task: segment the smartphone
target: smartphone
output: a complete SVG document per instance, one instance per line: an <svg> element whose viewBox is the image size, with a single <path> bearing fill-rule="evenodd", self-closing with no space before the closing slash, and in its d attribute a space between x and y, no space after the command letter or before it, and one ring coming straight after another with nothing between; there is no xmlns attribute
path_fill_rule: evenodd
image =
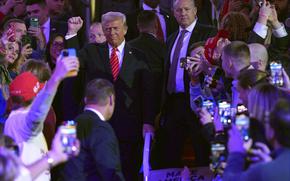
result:
<svg viewBox="0 0 290 181"><path fill-rule="evenodd" d="M62 50L60 56L61 54L61 59L65 57L72 56L76 57L76 50L74 48L70 48L68 49L64 49ZM74 70L70 71L67 75L68 77L72 77L77 76L78 71L77 70Z"/></svg>
<svg viewBox="0 0 290 181"><path fill-rule="evenodd" d="M22 47L28 44L32 45L32 40L30 36L28 35L22 35L21 40L21 45Z"/></svg>
<svg viewBox="0 0 290 181"><path fill-rule="evenodd" d="M204 100L202 103L202 107L206 108L209 113L210 113L213 118L214 115L214 111L215 113L214 108L214 102L212 100L208 99Z"/></svg>
<svg viewBox="0 0 290 181"><path fill-rule="evenodd" d="M61 137L61 141L63 148L64 152L69 155L74 155L74 153L76 150L76 138L77 140L76 133L76 123L73 121L67 121L61 126L60 127Z"/></svg>
<svg viewBox="0 0 290 181"><path fill-rule="evenodd" d="M197 96L199 97L196 97L193 101L196 107L198 108L202 108L203 104L203 100L202 96Z"/></svg>
<svg viewBox="0 0 290 181"><path fill-rule="evenodd" d="M230 103L229 103L226 101L220 101L218 104L220 119L221 117L221 123L223 124L224 128L228 128L230 127L232 122L231 115L231 107Z"/></svg>
<svg viewBox="0 0 290 181"><path fill-rule="evenodd" d="M261 0L255 0L256 4L260 7L263 5L263 1Z"/></svg>
<svg viewBox="0 0 290 181"><path fill-rule="evenodd" d="M240 132L242 136L244 141L248 141L250 138L249 134L250 120L248 116L244 114L239 114L241 115L237 115L235 120L235 124L238 129Z"/></svg>
<svg viewBox="0 0 290 181"><path fill-rule="evenodd" d="M37 27L35 28L39 27L39 22L38 18L36 18L32 17L31 19L30 17L30 26L33 27Z"/></svg>
<svg viewBox="0 0 290 181"><path fill-rule="evenodd" d="M210 167L212 171L213 169L213 171L217 170L221 163L226 161L226 148L224 144L220 143L212 143L211 146L211 162Z"/></svg>
<svg viewBox="0 0 290 181"><path fill-rule="evenodd" d="M22 47L28 44L30 44L30 48L34 49L35 51L37 48L37 41L35 37L31 37L30 35L22 35L21 40L21 45Z"/></svg>
<svg viewBox="0 0 290 181"><path fill-rule="evenodd" d="M212 88L216 88L217 84L217 82L221 77L223 74L223 73L222 69L218 68L214 68L213 72L211 76L212 76L212 82L209 86Z"/></svg>
<svg viewBox="0 0 290 181"><path fill-rule="evenodd" d="M186 57L182 57L181 59L180 57L180 68L188 69L193 61L192 61Z"/></svg>
<svg viewBox="0 0 290 181"><path fill-rule="evenodd" d="M276 86L282 87L284 82L283 83L282 68L282 64L280 62L276 62L274 61L270 63L270 69L271 73L272 81L271 83Z"/></svg>
<svg viewBox="0 0 290 181"><path fill-rule="evenodd" d="M74 48L70 48L68 49L64 49L61 51L61 55L64 57L71 56L76 56L76 50Z"/></svg>

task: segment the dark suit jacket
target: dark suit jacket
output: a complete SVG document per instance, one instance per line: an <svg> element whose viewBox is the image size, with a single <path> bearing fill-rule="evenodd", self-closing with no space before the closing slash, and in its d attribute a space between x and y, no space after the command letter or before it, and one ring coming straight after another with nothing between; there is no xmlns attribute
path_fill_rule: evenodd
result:
<svg viewBox="0 0 290 181"><path fill-rule="evenodd" d="M66 35L67 31L67 24L66 22L53 20L51 18L50 25L50 40L53 34L60 34L64 36Z"/></svg>
<svg viewBox="0 0 290 181"><path fill-rule="evenodd" d="M178 29L178 25L174 16L173 15L162 8L160 8L160 14L163 15L164 19L165 19L166 29L166 33L167 37L168 37Z"/></svg>
<svg viewBox="0 0 290 181"><path fill-rule="evenodd" d="M139 34L139 32L137 26L137 19L138 15L142 9L143 8L136 10L133 14L127 15L126 14L128 29L128 33L127 31L126 38L127 40L131 40L137 38ZM166 26L166 34L168 38L172 33L176 31L178 27L178 25L176 21L174 16L167 12L163 9L160 8L160 15L161 13L164 17Z"/></svg>
<svg viewBox="0 0 290 181"><path fill-rule="evenodd" d="M210 26L204 25L197 22L195 26L191 35L187 50L187 54L188 56L190 52L189 47L194 43L207 40L207 38L215 36L217 31L216 29ZM163 108L167 108L163 106L169 106L171 105L166 105L166 101L168 96L167 87L168 78L170 66L170 57L173 46L176 39L178 35L179 31L177 31L174 33L168 38L167 43L167 52L164 69L164 76L163 95L162 104ZM184 77L183 77L185 92L185 96L186 100L189 100L185 103L190 107L189 83L190 79L186 71L184 71Z"/></svg>
<svg viewBox="0 0 290 181"><path fill-rule="evenodd" d="M163 80L163 69L165 58L166 52L166 48L165 44L162 43L156 38L152 35L148 33L140 33L139 37L135 39L130 41L129 43L132 47L136 48L144 53L147 57L148 63L152 71L154 79L154 88L155 86L154 93L154 98L156 102L156 111L160 111L160 104L162 92L162 84L159 83L164 81Z"/></svg>
<svg viewBox="0 0 290 181"><path fill-rule="evenodd" d="M103 78L111 81L114 85L116 93L116 101L115 110L110 122L114 129L118 138L121 140L133 140L140 139L142 134L142 126L144 123L153 124L154 116L154 109L152 106L154 103L153 95L154 87L152 87L152 77L150 69L146 62L146 56L140 51L126 43L124 49L124 53L123 62L117 79L114 83L112 75L109 57L109 49L107 43L103 44L89 44L77 53L80 60L80 70L78 75L73 82L74 84L73 88L77 93L71 99L79 98L74 103L80 103L83 96L83 91L87 82L96 78ZM70 47L77 47L77 38L75 37L67 40L67 45ZM66 108L69 111L74 110L67 105Z"/></svg>
<svg viewBox="0 0 290 181"><path fill-rule="evenodd" d="M211 0L203 0L200 9L197 10L197 13L198 21L203 24L206 25L217 27L217 24L218 18L215 23L212 19L212 5L210 1Z"/></svg>
<svg viewBox="0 0 290 181"><path fill-rule="evenodd" d="M166 25L166 29L167 37L168 37L178 29L178 25L174 16L173 16L168 12L161 8L160 9L160 15L161 13L164 17Z"/></svg>
<svg viewBox="0 0 290 181"><path fill-rule="evenodd" d="M121 170L120 156L118 142L114 132L110 124L101 120L96 113L87 110L75 119L77 123L77 136L81 143L80 152L78 156L70 159L66 164L64 168L63 175L63 180L76 181L120 181L124 180Z"/></svg>

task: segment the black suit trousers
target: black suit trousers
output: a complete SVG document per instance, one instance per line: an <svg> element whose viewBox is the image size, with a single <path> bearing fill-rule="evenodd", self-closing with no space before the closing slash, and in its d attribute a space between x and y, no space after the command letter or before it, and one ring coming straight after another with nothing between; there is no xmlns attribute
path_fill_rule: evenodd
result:
<svg viewBox="0 0 290 181"><path fill-rule="evenodd" d="M154 165L158 168L168 168L183 167L182 156L185 142L190 136L193 142L193 146L195 153L195 162L196 166L208 166L209 162L209 158L210 150L209 143L202 136L201 130L202 126L195 114L191 111L189 107L186 103L187 101L184 94L174 94L170 95L168 99L158 135L157 136L157 142L153 152L153 157L152 161Z"/></svg>

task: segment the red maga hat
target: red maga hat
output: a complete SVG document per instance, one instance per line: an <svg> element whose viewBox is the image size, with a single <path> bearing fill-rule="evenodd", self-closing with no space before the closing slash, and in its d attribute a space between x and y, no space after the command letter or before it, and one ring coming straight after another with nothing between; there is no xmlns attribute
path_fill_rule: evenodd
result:
<svg viewBox="0 0 290 181"><path fill-rule="evenodd" d="M30 72L23 72L14 79L11 83L9 87L10 95L13 96L18 96L23 97L24 101L28 101L33 99L42 88L43 88L44 84L40 83L39 82L36 76L34 75Z"/></svg>

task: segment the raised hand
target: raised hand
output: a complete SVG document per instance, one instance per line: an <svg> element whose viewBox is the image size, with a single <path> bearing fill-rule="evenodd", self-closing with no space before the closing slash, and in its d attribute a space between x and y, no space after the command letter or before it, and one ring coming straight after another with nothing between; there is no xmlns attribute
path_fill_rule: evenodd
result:
<svg viewBox="0 0 290 181"><path fill-rule="evenodd" d="M271 5L268 1L264 0L263 1L261 8L260 6L259 15L258 22L262 24L267 25L267 23L268 19L272 12Z"/></svg>
<svg viewBox="0 0 290 181"><path fill-rule="evenodd" d="M232 125L231 129L228 132L229 136L228 145L228 149L229 153L237 152L241 153L245 153L246 151L243 145L244 143L240 132L235 125Z"/></svg>
<svg viewBox="0 0 290 181"><path fill-rule="evenodd" d="M255 144L255 148L250 149L249 153L252 155L250 158L251 161L254 162L267 162L272 161L272 159L270 155L270 150L264 143L258 142L256 143Z"/></svg>
<svg viewBox="0 0 290 181"><path fill-rule="evenodd" d="M28 30L28 33L37 39L40 44L40 48L43 48L41 49L45 48L46 42L45 36L44 35L40 27L34 27L30 26Z"/></svg>
<svg viewBox="0 0 290 181"><path fill-rule="evenodd" d="M83 24L83 19L82 21L81 17L77 16L79 17L73 17L68 20L68 30L67 34L70 35L77 34L77 33L81 28Z"/></svg>
<svg viewBox="0 0 290 181"><path fill-rule="evenodd" d="M71 77L72 76L71 72L75 71L78 72L79 68L79 62L78 58L74 56L70 56L62 58L62 56L59 56L57 60L55 70L53 74L57 79L61 80L67 77ZM77 74L73 75L76 76Z"/></svg>
<svg viewBox="0 0 290 181"><path fill-rule="evenodd" d="M7 44L9 42L15 42L16 40L15 34L15 30L14 26L10 26L10 28L5 32L3 34L1 38L1 40L3 44Z"/></svg>
<svg viewBox="0 0 290 181"><path fill-rule="evenodd" d="M144 138L146 133L150 133L153 139L154 139L155 134L154 136L155 131L154 127L152 125L148 124L143 124L142 135L143 133L143 138Z"/></svg>
<svg viewBox="0 0 290 181"><path fill-rule="evenodd" d="M61 141L61 135L60 130L59 128L54 138L52 144L52 148L50 152L49 150L49 155L53 158L55 162L54 164L56 164L64 162L69 159L69 155L63 152L63 147ZM75 152L72 152L75 154L72 156L77 156L79 154L80 144L79 140L76 140Z"/></svg>
<svg viewBox="0 0 290 181"><path fill-rule="evenodd" d="M270 8L271 8L271 12L268 18L268 20L275 30L276 29L277 29L281 27L282 26L278 19L277 12L275 6L276 5L271 5Z"/></svg>
<svg viewBox="0 0 290 181"><path fill-rule="evenodd" d="M212 123L213 121L212 122L212 117L210 113L208 112L206 108L202 107L204 108L201 108L199 112L200 120L201 124L204 125L209 124L207 123Z"/></svg>
<svg viewBox="0 0 290 181"><path fill-rule="evenodd" d="M282 71L283 83L283 87L287 89L290 89L290 79L287 73L284 69L283 67Z"/></svg>
<svg viewBox="0 0 290 181"><path fill-rule="evenodd" d="M22 55L25 59L26 58L30 55L31 55L33 50L30 46L30 44L26 44L26 45L22 47L21 52L21 57Z"/></svg>
<svg viewBox="0 0 290 181"><path fill-rule="evenodd" d="M5 4L1 7L0 6L0 11L5 14L9 13L12 9L14 7L18 4L22 4L23 2L23 0L7 0Z"/></svg>
<svg viewBox="0 0 290 181"><path fill-rule="evenodd" d="M224 131L224 128L222 123L221 120L218 107L215 108L213 123L214 123L215 131L217 132Z"/></svg>

